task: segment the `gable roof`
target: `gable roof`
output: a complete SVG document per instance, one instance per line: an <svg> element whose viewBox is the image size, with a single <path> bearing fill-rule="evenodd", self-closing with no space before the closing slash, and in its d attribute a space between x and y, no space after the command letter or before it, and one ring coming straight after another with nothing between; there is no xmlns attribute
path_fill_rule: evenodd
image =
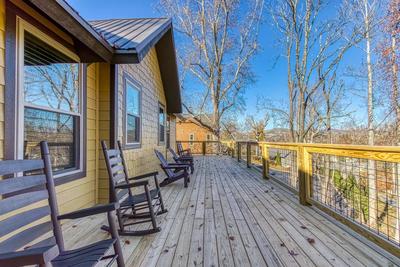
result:
<svg viewBox="0 0 400 267"><path fill-rule="evenodd" d="M102 38L104 38L110 46L114 48L115 53L130 54L137 56L138 63L142 60L150 48L155 45L168 30L172 28L172 23L170 19L166 18L132 18L130 19L113 19L89 21L92 26Z"/></svg>
<svg viewBox="0 0 400 267"><path fill-rule="evenodd" d="M90 21L89 22L96 31L114 50L113 63L139 63L146 55L152 47L155 47L167 102L167 113L182 113L181 102L180 88L173 35L173 28L171 19L165 18L132 18L130 19L113 19Z"/></svg>

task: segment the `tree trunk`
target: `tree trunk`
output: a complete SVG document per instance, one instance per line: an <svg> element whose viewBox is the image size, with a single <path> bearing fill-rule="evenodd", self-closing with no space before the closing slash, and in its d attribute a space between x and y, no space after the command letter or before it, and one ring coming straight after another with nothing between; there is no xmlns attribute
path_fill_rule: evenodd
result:
<svg viewBox="0 0 400 267"><path fill-rule="evenodd" d="M374 118L373 95L373 75L372 71L371 50L371 35L369 11L368 0L364 0L364 7L365 15L364 20L366 35L365 37L366 41L366 54L367 66L368 88L367 104L368 106L368 145L374 145ZM376 229L377 209L378 202L377 198L376 181L375 169L376 165L374 160L368 160L368 179L369 201L369 217L368 221L369 225L372 229Z"/></svg>

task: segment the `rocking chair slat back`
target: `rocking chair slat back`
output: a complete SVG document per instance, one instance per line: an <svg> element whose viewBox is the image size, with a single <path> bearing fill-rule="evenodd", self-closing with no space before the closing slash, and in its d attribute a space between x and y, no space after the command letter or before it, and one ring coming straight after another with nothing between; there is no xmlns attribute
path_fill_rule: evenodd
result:
<svg viewBox="0 0 400 267"><path fill-rule="evenodd" d="M156 150L155 149L155 153L160 162L162 167L166 167L168 166L168 162L165 158L164 156L160 151ZM174 176L174 174L172 170L170 169L164 169L168 176Z"/></svg>
<svg viewBox="0 0 400 267"><path fill-rule="evenodd" d="M121 182L129 182L128 180L127 171L124 164L124 160L121 154L123 150L115 149L108 149L106 144L104 140L101 142L105 158L107 169L109 170L109 174L112 176L112 182L110 190L111 190L110 201L115 202L122 202L126 195L131 194L129 189L118 189L114 187Z"/></svg>
<svg viewBox="0 0 400 267"><path fill-rule="evenodd" d="M17 251L22 248L26 248L27 245L30 244L40 237L46 234L51 231L53 227L52 223L49 221L34 226L18 233L12 236L0 243L0 251L5 252ZM36 242L38 243L32 245L31 247L35 246L41 242Z"/></svg>
<svg viewBox="0 0 400 267"><path fill-rule="evenodd" d="M33 222L43 218L49 215L50 215L50 208L47 206L37 208L33 209L23 212L17 214L1 221L0 224L0 237L2 237L12 232Z"/></svg>
<svg viewBox="0 0 400 267"><path fill-rule="evenodd" d="M46 183L46 179L44 175L32 175L30 176L23 176L11 179L8 179L0 180L0 194L8 194L28 189L34 187L43 185Z"/></svg>
<svg viewBox="0 0 400 267"><path fill-rule="evenodd" d="M42 200L44 200L48 198L48 194L47 190L42 190L40 191L35 191L21 194L6 198L0 202L0 215L3 215L9 212L11 212L27 206Z"/></svg>
<svg viewBox="0 0 400 267"><path fill-rule="evenodd" d="M5 161L1 161L0 164L0 175L9 175L18 172L32 171L39 170L43 169L44 165L42 160L7 160Z"/></svg>
<svg viewBox="0 0 400 267"><path fill-rule="evenodd" d="M41 145L43 156L41 160L6 160L0 162L0 173L4 178L0 182L0 215L4 218L0 223L0 237L6 237L5 240L0 241L0 251L5 252L12 252L37 243L37 239L43 235L53 230L52 234L57 241L61 252L64 248L64 244L59 223L57 219L58 211L50 162L50 157L47 145L44 141ZM36 225L40 222L42 224Z"/></svg>

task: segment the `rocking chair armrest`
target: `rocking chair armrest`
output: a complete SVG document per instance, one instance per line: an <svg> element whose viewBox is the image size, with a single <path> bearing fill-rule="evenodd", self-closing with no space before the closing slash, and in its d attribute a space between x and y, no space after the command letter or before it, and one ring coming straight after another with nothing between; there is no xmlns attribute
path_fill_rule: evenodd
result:
<svg viewBox="0 0 400 267"><path fill-rule="evenodd" d="M134 187L147 186L148 184L148 180L144 180L146 181L142 181L130 183L122 183L118 185L115 186L116 189L126 189Z"/></svg>
<svg viewBox="0 0 400 267"><path fill-rule="evenodd" d="M188 168L190 166L187 164L184 164L180 165L169 165L162 168L165 169L169 169L178 170L182 170L182 169L184 170Z"/></svg>
<svg viewBox="0 0 400 267"><path fill-rule="evenodd" d="M168 166L175 167L188 167L191 165L187 163L169 163Z"/></svg>
<svg viewBox="0 0 400 267"><path fill-rule="evenodd" d="M138 180L154 176L158 175L158 171L156 171L154 172L148 173L132 177L128 178L128 180Z"/></svg>
<svg viewBox="0 0 400 267"><path fill-rule="evenodd" d="M48 263L59 255L59 250L57 245L51 245L53 246L48 246L13 252L3 253L5 254L0 254L0 266L16 266L35 265L39 264L40 265L44 265Z"/></svg>
<svg viewBox="0 0 400 267"><path fill-rule="evenodd" d="M189 156L181 156L177 158L179 159L177 160L184 161L193 161L193 157Z"/></svg>
<svg viewBox="0 0 400 267"><path fill-rule="evenodd" d="M61 215L60 214L57 218L60 220L69 219L74 219L81 218L85 217L102 213L107 213L115 210L119 208L119 203L108 203L110 204L96 205L96 206L84 209Z"/></svg>

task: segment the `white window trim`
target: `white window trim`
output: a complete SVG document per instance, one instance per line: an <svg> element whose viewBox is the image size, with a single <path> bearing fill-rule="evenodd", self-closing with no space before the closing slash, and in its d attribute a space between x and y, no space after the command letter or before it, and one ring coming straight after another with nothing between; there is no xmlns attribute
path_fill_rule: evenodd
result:
<svg viewBox="0 0 400 267"><path fill-rule="evenodd" d="M158 143L159 145L163 145L166 144L166 115L165 106L161 103L159 102L157 115L158 119L157 121L158 127L158 135L157 133ZM161 125L159 119L160 114L159 112L161 108L163 110L164 118L163 124L164 128L164 141L161 141L160 138L161 137L160 132L160 127Z"/></svg>
<svg viewBox="0 0 400 267"><path fill-rule="evenodd" d="M195 141L195 134L194 133L190 133L189 136L189 144L192 145L193 145L193 141Z"/></svg>
<svg viewBox="0 0 400 267"><path fill-rule="evenodd" d="M83 96L83 69L81 64L79 64L79 85L80 89L79 96L79 113L70 112L32 104L25 102L24 93L24 44L25 30L49 45L77 62L81 62L79 56L72 52L63 45L38 29L21 18L17 16L17 38L16 42L17 48L17 53L16 57L17 61L17 70L16 74L17 78L17 111L17 119L16 123L17 135L15 146L16 147L17 159L24 159L24 107L36 108L42 110L77 116L79 116L79 141L80 139L79 148L79 159L78 168L53 175L56 178L69 175L84 171L83 168L83 146L84 138L83 129L83 119L84 121L82 104Z"/></svg>

